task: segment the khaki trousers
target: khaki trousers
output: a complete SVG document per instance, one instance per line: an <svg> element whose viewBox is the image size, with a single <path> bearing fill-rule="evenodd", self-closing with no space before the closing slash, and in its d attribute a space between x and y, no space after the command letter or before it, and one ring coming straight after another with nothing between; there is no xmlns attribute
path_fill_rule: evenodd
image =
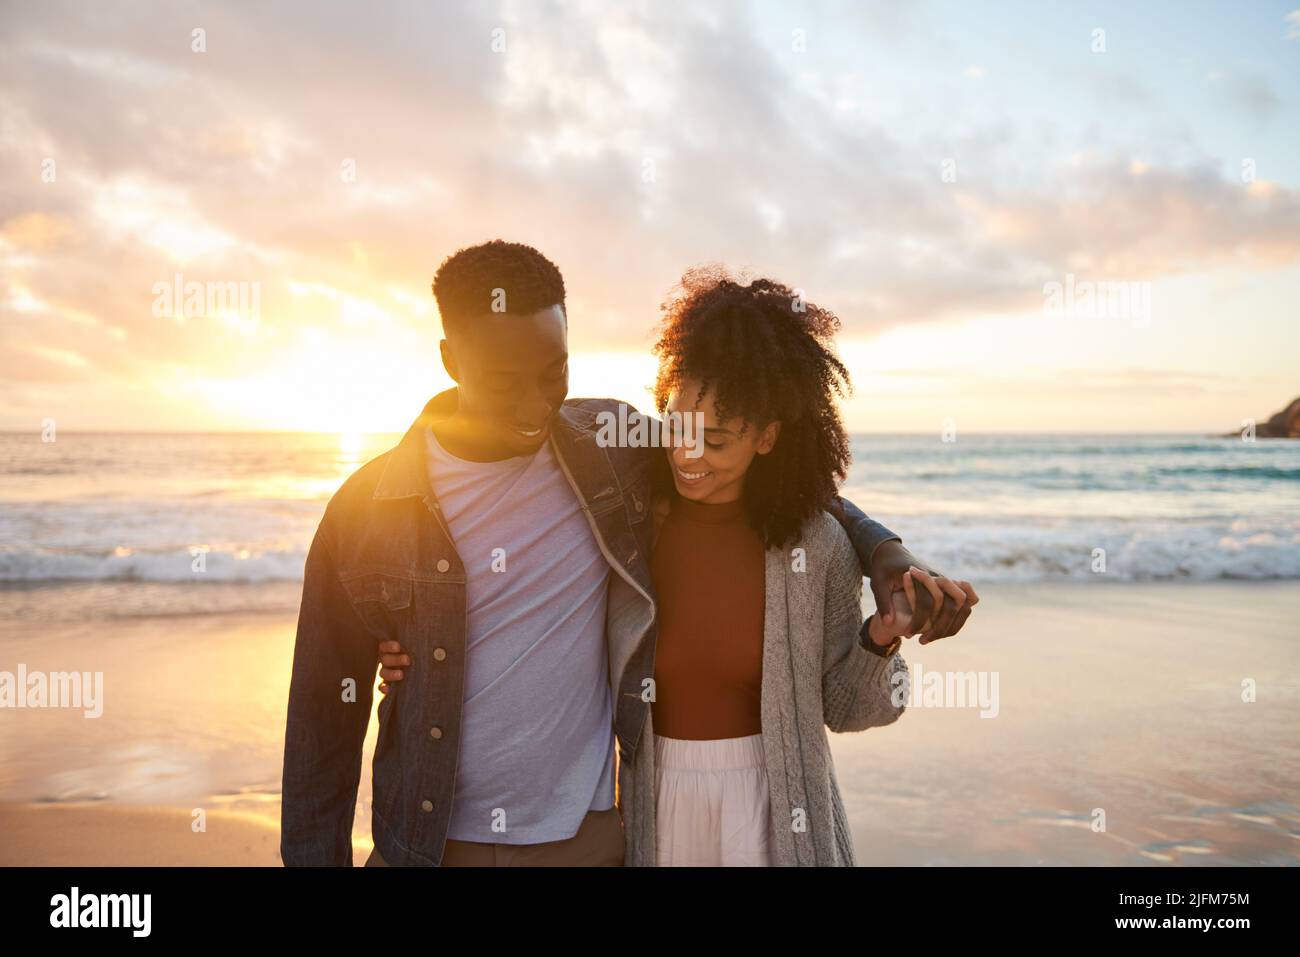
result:
<svg viewBox="0 0 1300 957"><path fill-rule="evenodd" d="M587 867L622 866L624 861L624 841L621 813L616 805L609 809L588 811L577 833L569 839L530 845L517 845L446 840L442 866L495 867L516 866ZM388 866L376 848L367 860L365 866Z"/></svg>

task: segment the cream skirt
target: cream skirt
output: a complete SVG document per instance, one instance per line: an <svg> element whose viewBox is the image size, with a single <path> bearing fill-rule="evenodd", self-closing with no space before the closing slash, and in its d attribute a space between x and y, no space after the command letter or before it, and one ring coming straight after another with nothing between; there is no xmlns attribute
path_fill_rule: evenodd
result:
<svg viewBox="0 0 1300 957"><path fill-rule="evenodd" d="M761 734L746 737L711 740L682 740L655 735L657 866L769 866L769 833L770 803Z"/></svg>

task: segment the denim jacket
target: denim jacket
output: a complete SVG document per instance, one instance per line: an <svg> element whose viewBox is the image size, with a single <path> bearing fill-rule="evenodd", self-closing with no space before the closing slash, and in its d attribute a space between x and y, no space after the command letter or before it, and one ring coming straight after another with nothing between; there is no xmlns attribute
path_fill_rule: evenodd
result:
<svg viewBox="0 0 1300 957"><path fill-rule="evenodd" d="M352 865L351 834L380 642L397 639L413 661L378 706L379 731L373 762L372 831L376 848L389 866L437 866L441 860L452 813L466 665L466 573L430 484L424 432L435 420L456 411L455 389L435 395L397 445L353 473L330 501L307 556L289 694L282 790L281 856L285 865ZM605 631L619 760L632 759L651 705L642 697L643 681L654 671L655 605L648 560L651 537L650 464L662 449L598 445L599 412L618 414L619 402L609 399L566 400L548 438L611 570ZM844 501L844 525L864 565L878 544L898 537Z"/></svg>

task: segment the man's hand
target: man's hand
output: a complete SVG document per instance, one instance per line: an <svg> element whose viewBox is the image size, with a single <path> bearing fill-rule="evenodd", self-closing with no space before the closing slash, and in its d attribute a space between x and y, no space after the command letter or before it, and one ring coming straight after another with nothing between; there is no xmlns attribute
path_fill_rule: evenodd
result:
<svg viewBox="0 0 1300 957"><path fill-rule="evenodd" d="M379 659L381 663L380 676L381 682L378 686L379 691L386 694L390 690L387 682L403 680L404 675L401 667L411 665L410 657L403 652L400 643L396 641L386 641L379 644Z"/></svg>
<svg viewBox="0 0 1300 957"><path fill-rule="evenodd" d="M896 591L906 591L904 576L911 569L913 581L925 587L914 589L915 597L908 595L913 611L912 622L923 622L920 644L954 635L961 630L979 598L969 582L951 580L924 564L897 541L889 541L880 545L872 555L870 581L877 609L884 616L883 625L892 634L897 634L893 596Z"/></svg>

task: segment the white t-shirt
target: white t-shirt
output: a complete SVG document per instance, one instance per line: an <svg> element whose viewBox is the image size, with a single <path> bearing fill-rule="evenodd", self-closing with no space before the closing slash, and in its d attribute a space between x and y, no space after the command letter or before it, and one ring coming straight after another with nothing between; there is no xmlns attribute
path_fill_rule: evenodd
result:
<svg viewBox="0 0 1300 957"><path fill-rule="evenodd" d="M548 441L534 455L484 463L462 460L445 451L430 429L426 434L431 482L467 576L467 666L457 776L448 837L459 840L511 844L542 843L574 837L587 810L605 810L614 806L614 741L605 626L609 566Z"/></svg>

